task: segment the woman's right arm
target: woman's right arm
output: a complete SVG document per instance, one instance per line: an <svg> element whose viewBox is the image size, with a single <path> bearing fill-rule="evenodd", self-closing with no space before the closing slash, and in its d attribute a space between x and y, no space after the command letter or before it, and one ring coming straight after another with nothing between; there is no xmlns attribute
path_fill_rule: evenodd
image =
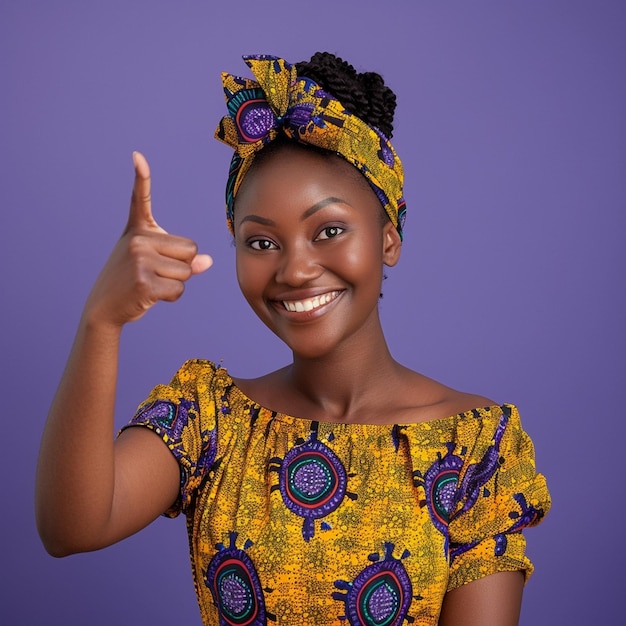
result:
<svg viewBox="0 0 626 626"><path fill-rule="evenodd" d="M86 303L68 362L48 416L41 444L36 482L36 515L39 532L46 549L56 557L105 547L132 534L152 521L176 500L179 483L178 464L162 441L147 429L130 428L114 441L114 412L120 336L124 325L141 317L159 300L175 301L183 294L185 281L210 267L211 259L206 255L198 255L195 243L188 239L170 235L155 223L151 210L149 165L141 154L134 153L135 181L127 226L95 284Z"/></svg>

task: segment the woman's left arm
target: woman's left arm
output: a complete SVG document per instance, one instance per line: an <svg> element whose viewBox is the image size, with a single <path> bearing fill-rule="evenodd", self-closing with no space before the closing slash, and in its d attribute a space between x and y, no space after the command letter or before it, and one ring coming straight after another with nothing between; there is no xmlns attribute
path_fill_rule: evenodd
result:
<svg viewBox="0 0 626 626"><path fill-rule="evenodd" d="M445 596L439 621L439 626L518 626L524 582L524 576L522 572L505 572L496 573L463 585L448 592Z"/></svg>

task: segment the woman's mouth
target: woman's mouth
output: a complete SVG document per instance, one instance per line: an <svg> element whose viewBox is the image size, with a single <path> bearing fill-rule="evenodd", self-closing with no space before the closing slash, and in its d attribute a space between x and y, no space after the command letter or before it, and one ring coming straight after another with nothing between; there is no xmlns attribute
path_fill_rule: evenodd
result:
<svg viewBox="0 0 626 626"><path fill-rule="evenodd" d="M301 300L283 300L282 303L286 310L292 312L309 312L327 304L339 296L340 291L332 291L314 297Z"/></svg>

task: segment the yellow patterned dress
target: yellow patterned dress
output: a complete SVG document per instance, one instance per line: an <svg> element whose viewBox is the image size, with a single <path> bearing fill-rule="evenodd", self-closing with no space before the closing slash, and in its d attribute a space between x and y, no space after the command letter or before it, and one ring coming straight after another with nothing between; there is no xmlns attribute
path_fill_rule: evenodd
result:
<svg viewBox="0 0 626 626"><path fill-rule="evenodd" d="M532 570L521 529L539 523L551 504L544 477L535 471L533 444L522 428L516 407L509 405L480 408L443 419L415 424L377 425L318 422L284 415L259 406L235 386L227 371L205 360L185 362L169 385L156 386L128 425L149 427L162 438L177 459L181 469L180 499L168 515L186 514L193 572L203 624L251 626L266 624L321 625L334 624L399 626L405 622L421 626L436 625L445 591L498 571L523 570L528 578Z"/></svg>

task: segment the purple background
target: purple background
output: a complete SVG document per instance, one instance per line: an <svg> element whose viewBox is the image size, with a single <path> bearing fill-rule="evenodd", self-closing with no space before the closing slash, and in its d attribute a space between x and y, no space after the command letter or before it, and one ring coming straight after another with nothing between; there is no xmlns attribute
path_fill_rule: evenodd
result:
<svg viewBox="0 0 626 626"><path fill-rule="evenodd" d="M211 137L224 108L218 72L246 73L240 54L253 52L274 53L296 62L323 48L345 56L360 69L380 71L399 96L395 145L404 162L409 213L403 259L385 284L382 314L390 346L399 360L453 386L519 405L525 426L535 440L538 466L548 477L555 505L545 524L527 534L537 571L526 590L522 624L618 624L623 620L623 499L625 332L624 259L626 180L626 4L622 1L427 2L405 1L230 2L110 0L102 3L19 1L0 4L0 236L2 307L1 336L3 424L0 619L5 624L199 624L188 561L184 520L160 520L143 532L105 551L58 560L46 555L36 534L32 503L36 456L46 412L64 365L83 302L96 275L125 224L132 179L131 150L144 150L153 168L154 213L167 230L194 237L215 259L215 269L191 282L181 303L159 306L124 332L117 422L123 424L155 383L166 382L184 359L198 356L223 361L235 375L257 375L284 363L289 355L248 309L234 281L233 250L224 224L223 190L230 151Z"/></svg>

